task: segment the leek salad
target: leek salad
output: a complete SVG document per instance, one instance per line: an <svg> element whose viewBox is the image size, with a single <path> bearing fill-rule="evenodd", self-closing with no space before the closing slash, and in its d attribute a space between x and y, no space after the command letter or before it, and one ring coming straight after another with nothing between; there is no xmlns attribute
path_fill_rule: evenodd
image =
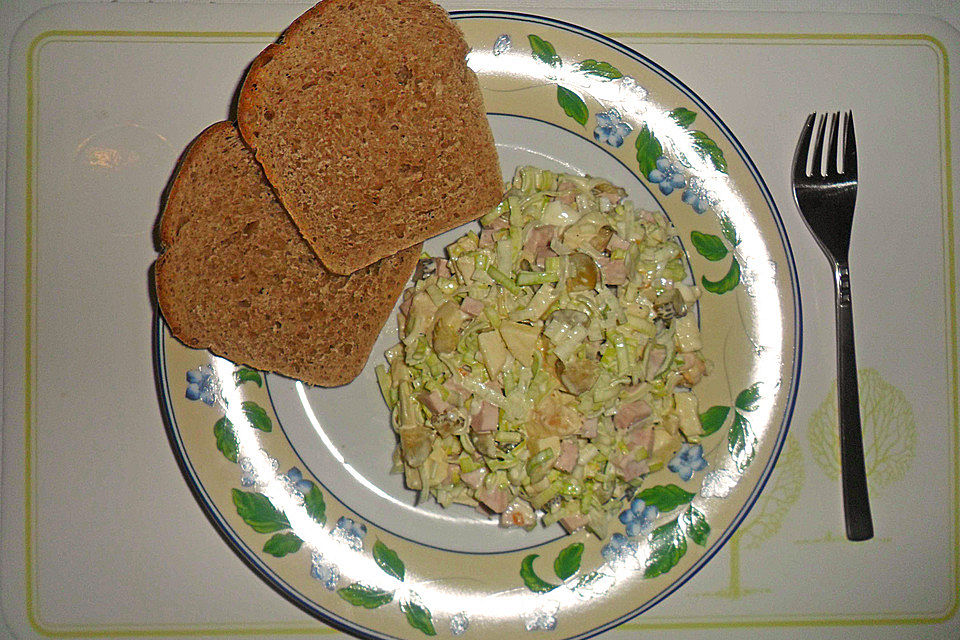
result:
<svg viewBox="0 0 960 640"><path fill-rule="evenodd" d="M684 443L696 441L702 432L697 399L691 390L707 372L694 306L700 291L686 281L685 257L671 224L662 213L635 209L624 190L603 179L523 167L517 170L500 204L480 219L480 232L470 231L445 248L445 257L422 257L412 284L403 294L398 318L400 342L385 353L387 362L375 369L398 438L393 467L422 501L433 498L441 505L466 504L498 515L503 526L533 527L558 522L569 532L585 527L600 538L606 538L609 524L650 473L665 465Z"/></svg>

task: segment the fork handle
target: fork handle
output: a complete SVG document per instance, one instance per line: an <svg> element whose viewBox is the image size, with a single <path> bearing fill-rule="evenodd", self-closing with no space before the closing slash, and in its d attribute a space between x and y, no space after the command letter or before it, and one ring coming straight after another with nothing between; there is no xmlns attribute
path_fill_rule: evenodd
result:
<svg viewBox="0 0 960 640"><path fill-rule="evenodd" d="M853 541L868 540L874 535L868 494L862 436L853 324L852 303L848 265L844 262L837 265L835 273L837 350L837 377L841 479L846 532L847 538Z"/></svg>

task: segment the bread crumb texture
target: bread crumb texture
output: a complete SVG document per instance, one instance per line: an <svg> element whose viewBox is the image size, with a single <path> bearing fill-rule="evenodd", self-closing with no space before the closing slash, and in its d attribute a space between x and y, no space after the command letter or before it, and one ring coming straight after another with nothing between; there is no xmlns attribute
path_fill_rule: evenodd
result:
<svg viewBox="0 0 960 640"><path fill-rule="evenodd" d="M157 296L161 311L174 336L190 347L204 348L237 363L259 369L272 371L316 385L333 386L349 383L362 370L374 342L412 271L420 251L418 246L379 261L348 276L333 274L324 268L276 198L257 163L232 123L219 123L205 130L192 144L181 163L161 217L159 233L164 250L157 261L155 275Z"/></svg>
<svg viewBox="0 0 960 640"><path fill-rule="evenodd" d="M304 236L329 269L345 274L476 218L498 202L503 185L497 155L476 76L466 65L467 45L462 34L443 9L427 0L326 0L306 12L286 30L280 43L264 50L249 69L238 101L238 124L279 197Z"/></svg>

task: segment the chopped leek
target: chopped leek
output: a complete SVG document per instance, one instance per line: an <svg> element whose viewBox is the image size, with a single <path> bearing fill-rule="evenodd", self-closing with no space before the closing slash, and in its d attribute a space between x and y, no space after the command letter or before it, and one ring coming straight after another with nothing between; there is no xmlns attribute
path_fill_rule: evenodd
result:
<svg viewBox="0 0 960 640"><path fill-rule="evenodd" d="M523 167L517 170L500 203L479 219L482 233L471 231L447 247L445 269L427 269L405 294L400 317L400 342L385 353L387 363L374 370L400 442L392 462L421 500L432 498L442 505L463 504L499 512L501 525L530 527L537 519L546 526L558 522L569 528L584 526L601 538L649 472L664 466L684 443L702 437L696 397L690 390L705 372L700 334L693 310L700 291L688 276L674 229L662 212L639 211L626 198L626 191L602 179Z"/></svg>

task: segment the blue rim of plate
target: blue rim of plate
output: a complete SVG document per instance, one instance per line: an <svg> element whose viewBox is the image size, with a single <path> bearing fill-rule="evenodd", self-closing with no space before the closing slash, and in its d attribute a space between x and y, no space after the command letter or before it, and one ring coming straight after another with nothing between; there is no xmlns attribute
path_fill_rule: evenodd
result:
<svg viewBox="0 0 960 640"><path fill-rule="evenodd" d="M594 637L644 613L678 590L712 559L739 527L754 505L769 479L781 452L794 411L801 370L802 350L802 309L798 277L793 253L777 206L755 164L729 128L709 106L691 89L666 69L645 56L607 36L557 19L518 12L486 10L449 12L454 21L474 19L501 19L549 26L593 40L611 48L652 70L670 83L700 108L725 136L753 177L774 220L786 257L794 303L794 356L791 371L792 376L782 420L770 457L751 493L722 534L695 563L665 588L639 607L592 629L565 638L564 640L583 640ZM224 517L200 480L185 449L174 412L167 380L162 318L157 310L154 315L153 328L154 360L164 422L176 459L194 494L224 539L230 544L241 559L275 589L303 610L340 630L365 638L392 640L400 637L368 629L330 611L292 586L260 560L257 555L237 534Z"/></svg>

